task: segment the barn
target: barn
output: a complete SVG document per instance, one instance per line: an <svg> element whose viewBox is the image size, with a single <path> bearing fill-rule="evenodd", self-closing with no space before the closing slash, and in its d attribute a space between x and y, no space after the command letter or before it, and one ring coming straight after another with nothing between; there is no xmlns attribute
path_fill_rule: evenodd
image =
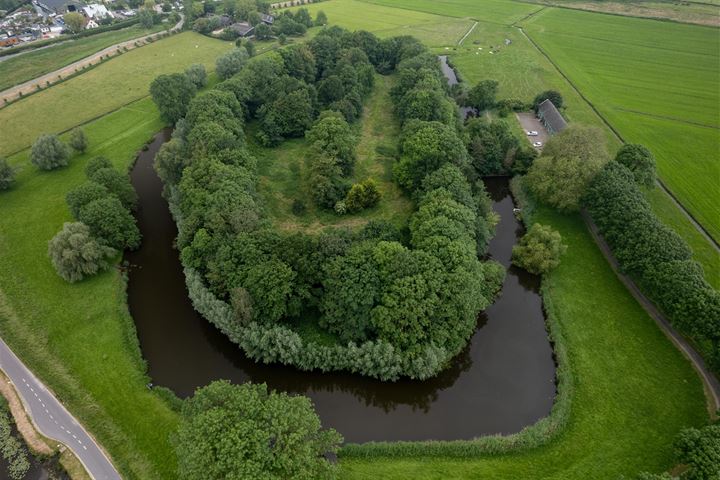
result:
<svg viewBox="0 0 720 480"><path fill-rule="evenodd" d="M561 132L563 130L567 127L567 123L553 103L548 98L538 105L537 116L544 125L550 135Z"/></svg>

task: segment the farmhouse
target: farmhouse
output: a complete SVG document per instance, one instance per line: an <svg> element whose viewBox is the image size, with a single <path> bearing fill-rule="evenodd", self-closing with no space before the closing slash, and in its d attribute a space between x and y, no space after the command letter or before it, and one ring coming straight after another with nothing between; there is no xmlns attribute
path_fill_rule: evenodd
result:
<svg viewBox="0 0 720 480"><path fill-rule="evenodd" d="M559 133L567 127L567 123L555 106L548 98L538 105L538 111L537 115L546 128L549 134Z"/></svg>
<svg viewBox="0 0 720 480"><path fill-rule="evenodd" d="M260 16L262 22L268 25L272 25L274 22L274 17L275 16L263 13Z"/></svg>
<svg viewBox="0 0 720 480"><path fill-rule="evenodd" d="M235 32L238 36L243 37L247 37L252 35L254 31L254 27L246 22L239 22L241 23L236 23L228 27Z"/></svg>

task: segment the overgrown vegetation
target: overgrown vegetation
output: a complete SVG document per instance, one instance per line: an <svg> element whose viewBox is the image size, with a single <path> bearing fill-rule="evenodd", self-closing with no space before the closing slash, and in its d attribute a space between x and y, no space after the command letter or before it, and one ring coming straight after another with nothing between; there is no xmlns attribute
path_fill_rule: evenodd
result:
<svg viewBox="0 0 720 480"><path fill-rule="evenodd" d="M24 444L12 434L13 422L6 399L0 394L0 453L7 464L7 471L11 479L15 480L19 480L23 479L30 468L29 454Z"/></svg>

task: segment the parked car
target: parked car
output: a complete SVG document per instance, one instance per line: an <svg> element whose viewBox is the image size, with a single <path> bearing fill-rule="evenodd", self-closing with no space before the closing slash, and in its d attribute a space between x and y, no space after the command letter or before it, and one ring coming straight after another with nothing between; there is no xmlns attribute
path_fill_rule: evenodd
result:
<svg viewBox="0 0 720 480"><path fill-rule="evenodd" d="M536 141L538 142L533 142L533 146L538 148L543 146L542 142Z"/></svg>
<svg viewBox="0 0 720 480"><path fill-rule="evenodd" d="M526 132L527 136L538 136L538 132L536 131L528 131Z"/></svg>

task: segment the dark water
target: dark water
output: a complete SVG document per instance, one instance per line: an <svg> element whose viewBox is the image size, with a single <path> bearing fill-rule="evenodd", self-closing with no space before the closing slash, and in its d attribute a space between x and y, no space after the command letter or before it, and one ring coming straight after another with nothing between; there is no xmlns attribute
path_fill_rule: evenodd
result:
<svg viewBox="0 0 720 480"><path fill-rule="evenodd" d="M447 55L441 55L437 57L439 58L442 72L445 77L448 84L451 87L460 83L460 82L455 71L448 63L448 59ZM472 107L460 106L459 108L462 118L466 119L477 116L477 111Z"/></svg>
<svg viewBox="0 0 720 480"><path fill-rule="evenodd" d="M141 153L130 177L139 197L138 222L144 237L141 250L125 254L131 265L128 289L129 307L136 324L141 347L154 383L171 389L183 398L214 379L229 379L234 382L266 382L271 388L311 396L324 425L339 430L347 441L445 439L469 439L483 434L515 432L549 414L555 393L552 351L546 336L540 298L537 293L538 277L510 268L501 296L479 319L477 332L464 352L455 359L452 366L435 378L424 382L404 380L394 383L386 383L347 374L326 374L301 372L291 367L257 364L245 357L241 350L194 311L188 298L177 251L172 247L177 231L161 193L162 185L152 167L152 158L166 136L167 132L157 137L148 150ZM495 202L494 207L502 218L490 247L491 256L505 265L509 265L511 247L522 230L512 213L513 204L508 192L506 179L489 179L487 184Z"/></svg>
<svg viewBox="0 0 720 480"><path fill-rule="evenodd" d="M26 474L21 480L47 480L50 478L58 478L62 480L68 479L67 475L57 473L60 467L57 464L57 459L45 460L46 464L38 459L28 452L28 459L30 463L30 467ZM0 480L10 479L9 464L0 453ZM13 422L11 428L12 436L22 443L25 442ZM50 476L50 471L55 472L53 477Z"/></svg>

